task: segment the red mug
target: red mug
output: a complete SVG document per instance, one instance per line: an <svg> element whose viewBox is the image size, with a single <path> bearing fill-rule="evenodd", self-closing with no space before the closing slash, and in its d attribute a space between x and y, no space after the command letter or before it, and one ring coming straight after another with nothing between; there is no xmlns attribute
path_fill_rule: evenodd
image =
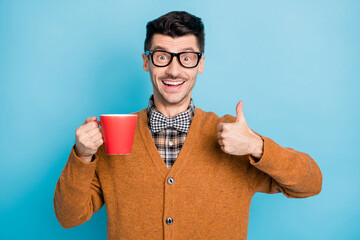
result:
<svg viewBox="0 0 360 240"><path fill-rule="evenodd" d="M131 152L136 126L137 120L137 115L133 114L105 114L100 116L100 121L96 121L101 127L105 149L108 155L123 155L130 154Z"/></svg>

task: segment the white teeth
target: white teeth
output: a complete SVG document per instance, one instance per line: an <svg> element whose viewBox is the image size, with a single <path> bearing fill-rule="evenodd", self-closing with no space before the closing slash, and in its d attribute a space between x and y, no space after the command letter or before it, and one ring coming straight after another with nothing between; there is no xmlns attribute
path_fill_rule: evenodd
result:
<svg viewBox="0 0 360 240"><path fill-rule="evenodd" d="M175 85L173 86L177 85L180 85L184 83L185 81L176 82L168 81L163 81L165 84L170 85Z"/></svg>

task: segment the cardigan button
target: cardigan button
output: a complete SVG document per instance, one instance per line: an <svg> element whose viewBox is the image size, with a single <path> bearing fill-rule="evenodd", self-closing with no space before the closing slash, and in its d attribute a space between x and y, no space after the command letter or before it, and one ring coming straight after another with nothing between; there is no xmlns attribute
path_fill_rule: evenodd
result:
<svg viewBox="0 0 360 240"><path fill-rule="evenodd" d="M167 179L168 184L170 185L174 184L174 179L171 177Z"/></svg>
<svg viewBox="0 0 360 240"><path fill-rule="evenodd" d="M166 223L169 225L171 225L173 223L173 219L170 217L166 219Z"/></svg>

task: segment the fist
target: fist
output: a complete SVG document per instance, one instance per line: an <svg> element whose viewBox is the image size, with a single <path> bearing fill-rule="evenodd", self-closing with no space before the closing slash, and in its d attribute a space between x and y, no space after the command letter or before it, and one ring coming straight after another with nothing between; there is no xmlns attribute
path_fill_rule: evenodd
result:
<svg viewBox="0 0 360 240"><path fill-rule="evenodd" d="M88 117L84 123L83 124L83 125L76 129L76 139L75 148L77 153L80 158L86 162L90 162L92 157L97 151L99 147L103 144L103 139L102 134L96 121L97 117Z"/></svg>
<svg viewBox="0 0 360 240"><path fill-rule="evenodd" d="M250 154L256 158L261 158L263 151L263 142L262 138L249 128L245 120L243 112L243 101L240 101L237 105L236 109L237 115L236 121L233 123L220 123L217 127L218 132L217 134L218 142L220 145L222 150L226 153L234 155L245 155Z"/></svg>

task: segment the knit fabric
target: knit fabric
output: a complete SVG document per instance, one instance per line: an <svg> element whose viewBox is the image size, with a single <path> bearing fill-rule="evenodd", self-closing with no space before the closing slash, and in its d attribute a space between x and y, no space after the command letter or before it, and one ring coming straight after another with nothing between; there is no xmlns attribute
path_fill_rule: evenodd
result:
<svg viewBox="0 0 360 240"><path fill-rule="evenodd" d="M61 225L66 228L75 227L89 220L94 212L98 211L105 202L108 218L107 233L109 239L156 239L175 240L194 239L205 240L214 239L231 240L246 239L251 199L256 192L273 193L281 192L289 198L301 198L316 195L321 191L322 175L317 165L308 154L282 147L270 139L262 136L264 143L263 155L257 163L251 156L235 156L224 153L218 144L216 126L221 122L235 122L235 117L228 115L220 118L213 113L209 113L197 108L183 147L173 166L169 171L160 155L153 141L148 127L146 108L138 113L138 120L131 155L107 155L102 145L96 154L94 162L84 163L76 154L73 147L65 167L56 186L54 200L55 214Z"/></svg>

